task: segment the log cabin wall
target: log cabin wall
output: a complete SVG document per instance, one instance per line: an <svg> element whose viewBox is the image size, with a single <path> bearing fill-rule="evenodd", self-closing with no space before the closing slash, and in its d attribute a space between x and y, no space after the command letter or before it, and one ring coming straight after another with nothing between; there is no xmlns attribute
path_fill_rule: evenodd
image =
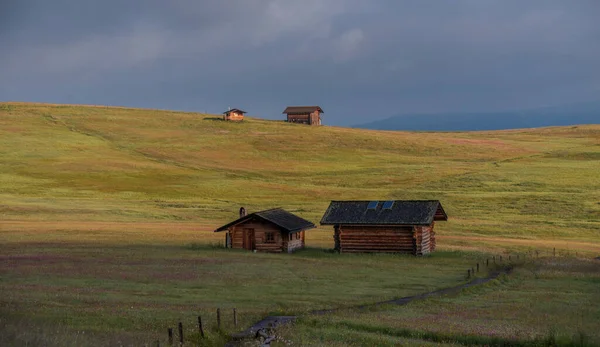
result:
<svg viewBox="0 0 600 347"><path fill-rule="evenodd" d="M283 248L283 240L280 229L271 224L256 220L251 220L231 227L230 231L232 235L232 248L237 248L267 252L282 252ZM248 236L245 235L250 232L253 234L252 243L248 244Z"/></svg>
<svg viewBox="0 0 600 347"><path fill-rule="evenodd" d="M385 252L414 253L415 251L413 236L413 226L361 226L339 225L336 231L339 241L339 246L337 250L341 252Z"/></svg>
<svg viewBox="0 0 600 347"><path fill-rule="evenodd" d="M300 231L302 232L297 232L286 236L284 234L283 249L289 253L291 253L298 249L302 249L305 245L304 240L304 235L305 231Z"/></svg>
<svg viewBox="0 0 600 347"><path fill-rule="evenodd" d="M319 125L321 124L320 119L320 115L318 109L310 114L310 125Z"/></svg>
<svg viewBox="0 0 600 347"><path fill-rule="evenodd" d="M287 120L288 122L304 124L315 125L319 125L321 124L320 119L320 114L318 110L311 113L297 114L288 114L287 116Z"/></svg>
<svg viewBox="0 0 600 347"><path fill-rule="evenodd" d="M288 122L304 124L309 124L310 122L310 115L308 114L288 114L287 117Z"/></svg>
<svg viewBox="0 0 600 347"><path fill-rule="evenodd" d="M427 226L364 226L334 225L334 247L337 251L344 252L376 252L399 253L409 253L415 255L428 255L432 250L432 243L436 243L434 237L432 242L433 225Z"/></svg>
<svg viewBox="0 0 600 347"><path fill-rule="evenodd" d="M240 121L244 119L244 115L241 113L235 112L231 112L229 113L224 115L224 119L226 120L233 121Z"/></svg>

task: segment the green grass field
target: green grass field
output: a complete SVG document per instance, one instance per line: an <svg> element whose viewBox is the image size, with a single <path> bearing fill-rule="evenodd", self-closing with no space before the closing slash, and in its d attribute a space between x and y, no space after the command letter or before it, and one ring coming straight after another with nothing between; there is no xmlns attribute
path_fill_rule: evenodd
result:
<svg viewBox="0 0 600 347"><path fill-rule="evenodd" d="M314 308L337 307L415 294L464 282L464 269L488 253L535 250L590 257L600 255L600 125L484 132L389 132L330 127L313 127L254 119L238 123L223 122L215 115L138 109L15 103L0 103L0 328L5 344L94 345L147 342L166 338L166 328L182 319L191 335L196 314L201 314L213 325L216 308L239 310L241 327L269 313L301 313ZM450 219L436 224L439 252L428 258L381 255L339 255L326 252L333 247L332 230L324 226L307 233L308 250L290 256L246 253L219 249L224 236L211 231L236 217L240 205L250 212L279 206L317 223L331 199L440 199ZM387 335L332 325L331 334L398 341L415 337ZM212 330L211 344L218 345L227 337ZM512 290L516 278L501 285ZM300 324L299 331L313 331Z"/></svg>
<svg viewBox="0 0 600 347"><path fill-rule="evenodd" d="M600 320L600 261L594 260L549 257L529 261L509 276L504 276L481 287L465 289L460 295L430 298L414 302L402 307L389 305L364 311L347 310L324 316L306 316L294 326L284 330L283 339L290 340L296 345L323 345L334 346L367 345L396 346L400 340L403 345L420 346L427 342L486 345L532 345L545 346L552 345L595 346L600 345L600 332L597 327Z"/></svg>

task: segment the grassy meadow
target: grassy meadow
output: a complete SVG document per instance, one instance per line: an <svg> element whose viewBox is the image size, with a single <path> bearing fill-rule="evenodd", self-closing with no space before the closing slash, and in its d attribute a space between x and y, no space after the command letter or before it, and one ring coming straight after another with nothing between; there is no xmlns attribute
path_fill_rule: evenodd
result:
<svg viewBox="0 0 600 347"><path fill-rule="evenodd" d="M166 338L166 328L181 319L186 323L186 334L193 337L196 315L202 314L212 332L205 344L221 345L232 329L229 310L235 307L240 313L240 329L269 313L296 314L319 308L342 307L410 295L463 283L466 268L491 253L539 250L545 256L554 247L558 254L588 258L600 255L600 125L485 132L386 132L324 126L314 127L250 118L240 123L224 122L216 115L126 108L15 103L0 103L0 345L138 345ZM307 233L308 249L292 255L259 254L221 249L225 235L211 231L235 218L241 205L250 212L281 206L317 224L331 199L440 199L450 221L436 223L439 252L425 258L385 255L337 255L326 251L333 247L332 228L320 227ZM386 334L375 328L416 330L403 317L406 307L373 313L383 321L374 328L362 329L363 316L325 318L330 333L385 343L424 343L411 334ZM465 297L441 299L440 306L449 311L470 298L482 301L497 289L508 295L521 291L551 293L552 283L530 289L526 270L519 270L514 277ZM297 343L308 343L307 336L320 335L305 321L299 325ZM224 309L226 326L221 333L214 329L216 307ZM346 340L323 334L325 341L342 345ZM589 284L580 289L586 296L599 294ZM585 317L598 324L597 311L590 310ZM456 334L472 334L467 324ZM436 320L436 327L446 326L448 321ZM496 298L501 305L509 303L509 298ZM566 287L571 277L555 285ZM526 319L517 315L511 323Z"/></svg>
<svg viewBox="0 0 600 347"><path fill-rule="evenodd" d="M464 345L579 346L600 346L600 332L597 328L600 321L600 264L597 260L547 257L527 262L508 276L503 276L483 286L466 289L459 295L428 298L422 301L416 301L402 307L390 305L360 311L354 310L345 310L325 316L305 316L292 328L283 329L283 339L290 341L295 345L359 346L364 345L397 346L400 340L402 345L420 346L432 343Z"/></svg>

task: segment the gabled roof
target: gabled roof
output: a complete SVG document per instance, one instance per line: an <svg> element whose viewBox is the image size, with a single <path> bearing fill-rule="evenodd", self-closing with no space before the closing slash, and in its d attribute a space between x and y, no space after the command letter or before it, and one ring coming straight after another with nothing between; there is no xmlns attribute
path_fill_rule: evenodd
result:
<svg viewBox="0 0 600 347"><path fill-rule="evenodd" d="M322 218L321 225L347 224L374 225L429 225L435 220L447 220L447 216L441 204L438 200L391 200L386 203L386 201L378 201L375 208L368 209L369 204L375 205L375 202L369 201L332 201ZM391 205L389 208L383 208L385 205Z"/></svg>
<svg viewBox="0 0 600 347"><path fill-rule="evenodd" d="M226 230L231 226L244 222L253 218L258 218L276 225L283 230L289 233L295 233L304 230L311 229L316 227L313 223L280 208L272 209L256 212L240 218L221 227L214 231L217 232Z"/></svg>
<svg viewBox="0 0 600 347"><path fill-rule="evenodd" d="M248 112L235 108L233 109L231 109L227 111L223 112L223 114L228 114L234 112L241 113L243 114Z"/></svg>
<svg viewBox="0 0 600 347"><path fill-rule="evenodd" d="M288 106L283 112L283 114L294 113L309 113L313 112L317 110L321 113L325 113L324 112L319 106Z"/></svg>

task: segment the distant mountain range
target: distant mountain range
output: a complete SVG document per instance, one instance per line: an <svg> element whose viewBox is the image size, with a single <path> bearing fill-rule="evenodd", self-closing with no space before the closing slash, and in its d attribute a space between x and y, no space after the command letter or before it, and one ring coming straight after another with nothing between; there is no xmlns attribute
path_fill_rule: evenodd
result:
<svg viewBox="0 0 600 347"><path fill-rule="evenodd" d="M524 128L532 128L550 126L564 126L580 124L600 124L600 102L589 102L568 105L511 111L495 112L465 113L408 114L402 114L371 122L352 126L354 128L359 128L381 130L442 131L463 131L496 130Z"/></svg>

